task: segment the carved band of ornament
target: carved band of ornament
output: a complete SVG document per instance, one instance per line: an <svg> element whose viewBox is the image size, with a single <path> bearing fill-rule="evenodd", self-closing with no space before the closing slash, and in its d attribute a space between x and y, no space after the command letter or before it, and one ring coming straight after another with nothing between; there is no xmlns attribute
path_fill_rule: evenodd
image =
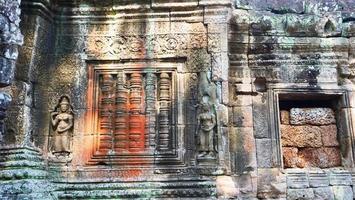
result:
<svg viewBox="0 0 355 200"><path fill-rule="evenodd" d="M175 53L189 49L207 48L207 37L205 33L195 33L193 34L173 34L151 35L127 36L119 35L121 36L95 36L89 37L87 47L87 51L89 55L98 56L105 56L139 54L164 54ZM218 42L211 41L212 49L217 49Z"/></svg>
<svg viewBox="0 0 355 200"><path fill-rule="evenodd" d="M347 60L343 59L339 60L333 59L335 60L325 60L322 59L318 60L249 60L248 64L253 64L251 65L258 64L266 64L275 65L275 63L280 64L286 64L291 65L289 64L296 65L314 65L316 64L324 66L326 64L331 65L335 65L341 63L347 63Z"/></svg>

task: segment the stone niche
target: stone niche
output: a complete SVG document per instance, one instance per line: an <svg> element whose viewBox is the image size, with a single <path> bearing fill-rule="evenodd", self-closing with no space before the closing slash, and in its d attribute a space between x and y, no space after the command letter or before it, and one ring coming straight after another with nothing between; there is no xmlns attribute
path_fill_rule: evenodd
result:
<svg viewBox="0 0 355 200"><path fill-rule="evenodd" d="M328 107L307 107L307 105L302 105L303 102L299 102L301 105L293 102L282 102L282 106L280 112L281 126L281 141L283 157L283 163L285 168L293 168L316 167L325 168L341 166L341 159L338 139L337 138L337 130L335 114L333 109ZM325 106L322 102L319 106Z"/></svg>
<svg viewBox="0 0 355 200"><path fill-rule="evenodd" d="M346 121L348 116L347 109L346 93L338 93L333 91L329 93L310 93L306 92L282 93L278 95L278 122L280 154L280 163L283 168L321 168L348 167L352 165L351 136L351 130Z"/></svg>

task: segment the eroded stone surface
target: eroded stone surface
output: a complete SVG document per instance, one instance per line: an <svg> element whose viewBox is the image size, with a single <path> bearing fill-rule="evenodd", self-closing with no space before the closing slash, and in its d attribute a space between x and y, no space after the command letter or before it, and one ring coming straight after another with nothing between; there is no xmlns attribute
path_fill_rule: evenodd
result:
<svg viewBox="0 0 355 200"><path fill-rule="evenodd" d="M334 193L335 200L352 200L353 198L353 192L351 187L349 186L333 186L332 189Z"/></svg>
<svg viewBox="0 0 355 200"><path fill-rule="evenodd" d="M258 183L257 187L258 191L258 198L262 198L266 199L271 198L269 199L278 198L285 198L286 196L286 176L283 174L277 169L259 169L258 172Z"/></svg>
<svg viewBox="0 0 355 200"><path fill-rule="evenodd" d="M283 157L284 167L289 168L293 168L297 167L298 162L298 148L292 147L284 147L283 149L282 147L283 153Z"/></svg>
<svg viewBox="0 0 355 200"><path fill-rule="evenodd" d="M341 165L341 161L340 150L337 148L304 148L299 151L299 167L315 167L326 168L339 166Z"/></svg>
<svg viewBox="0 0 355 200"><path fill-rule="evenodd" d="M339 146L339 144L337 136L337 127L334 125L328 125L330 126L326 126L322 127L322 138L323 146L328 147L332 147Z"/></svg>
<svg viewBox="0 0 355 200"><path fill-rule="evenodd" d="M235 184L233 181L232 177L226 176L221 176L217 178L217 188L218 196L221 198L234 198L238 196L239 194L239 189Z"/></svg>
<svg viewBox="0 0 355 200"><path fill-rule="evenodd" d="M296 126L286 125L282 125L280 126L281 130L281 136L282 146L289 147L321 147L322 145L322 131L324 131L321 127L313 126Z"/></svg>
<svg viewBox="0 0 355 200"><path fill-rule="evenodd" d="M339 166L341 165L341 159L337 131L338 133L338 128L335 124L335 118L333 110L329 108L291 108L290 112L283 110L280 111L281 125L280 124L281 134L281 141L283 148L283 159L284 167L288 168L305 167L316 167L325 168Z"/></svg>
<svg viewBox="0 0 355 200"><path fill-rule="evenodd" d="M319 200L334 200L334 195L331 187L318 187L313 189L314 193L314 199Z"/></svg>
<svg viewBox="0 0 355 200"><path fill-rule="evenodd" d="M280 118L281 124L288 125L290 122L290 112L286 110L281 110L280 113Z"/></svg>
<svg viewBox="0 0 355 200"><path fill-rule="evenodd" d="M337 199L353 198L349 188L352 184L351 174L343 172L325 174L321 168L352 166L351 115L344 92L353 90L354 69L354 3L350 0L305 1L269 0L215 0L154 0L150 2L142 0L131 1L127 0L85 0L77 1L23 0L25 45L20 51L16 81L24 84L14 84L12 93L16 106L11 107L5 138L23 145L35 145L41 148L34 163L31 155L25 155L11 150L7 162L0 158L4 170L0 171L1 177L8 182L0 185L0 196L5 193L10 195L4 198L47 198L45 189L56 199L159 198L168 199L181 198L214 199L218 198L261 199L331 199L334 194ZM51 131L50 118L59 98L65 94L73 101L74 113L72 160L67 163L46 162ZM4 36L0 41L4 49L0 63L3 67L0 80L6 84L12 79L12 67L17 53L15 40L18 40L19 1L3 0L1 5L0 28ZM340 112L338 128L333 113L326 107L330 105ZM318 108L300 108L291 104L308 104L310 100ZM199 83L199 76L205 72L209 79L203 84ZM205 141L197 136L210 132L212 137ZM278 102L280 106L281 134L278 130ZM288 113L291 107L299 111L293 111L293 122ZM286 168L295 167L304 169L280 169L282 160ZM212 144L206 152L200 145ZM43 184L46 188L32 187L37 183ZM44 182L26 178L44 178ZM42 152L45 162L38 162ZM209 112L203 112L203 106L208 106ZM285 99L291 105L281 105ZM306 167L316 167L319 173ZM344 162L340 162L340 148ZM329 185L342 187L329 189ZM11 181L22 179L13 185Z"/></svg>
<svg viewBox="0 0 355 200"><path fill-rule="evenodd" d="M313 190L310 188L306 189L288 189L287 192L287 199L290 200L313 200L315 197Z"/></svg>
<svg viewBox="0 0 355 200"><path fill-rule="evenodd" d="M295 125L303 125L307 124L318 125L324 125L333 124L336 122L335 119L334 111L332 109L328 108L292 108L290 111L290 124Z"/></svg>

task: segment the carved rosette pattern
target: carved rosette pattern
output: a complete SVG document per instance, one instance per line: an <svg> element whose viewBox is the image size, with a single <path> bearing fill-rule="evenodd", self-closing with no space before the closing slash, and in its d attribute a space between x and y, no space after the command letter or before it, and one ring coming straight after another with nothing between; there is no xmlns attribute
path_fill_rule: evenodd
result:
<svg viewBox="0 0 355 200"><path fill-rule="evenodd" d="M168 73L161 73L160 75L159 92L160 111L159 118L159 150L169 150L170 146L169 142L171 138L170 135L170 122L169 118L170 114L171 96L170 97L171 87L171 83L170 78Z"/></svg>
<svg viewBox="0 0 355 200"><path fill-rule="evenodd" d="M186 54L188 38L188 34L162 34L160 35L147 35L125 36L121 35L113 36L90 36L88 40L87 47L87 52L89 56L98 58L102 57L119 56L125 56L129 55L133 56L152 55L175 54ZM190 39L193 43L193 48L202 48L200 43L202 39L205 48L207 40L200 33Z"/></svg>

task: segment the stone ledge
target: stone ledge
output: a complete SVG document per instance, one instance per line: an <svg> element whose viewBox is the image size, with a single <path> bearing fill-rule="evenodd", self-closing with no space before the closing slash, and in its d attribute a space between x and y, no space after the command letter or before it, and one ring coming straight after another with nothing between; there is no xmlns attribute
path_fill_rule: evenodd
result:
<svg viewBox="0 0 355 200"><path fill-rule="evenodd" d="M75 184L77 183L69 184L60 184L56 186L58 188L52 193L56 196L60 198L70 199L85 198L163 198L196 197L204 197L208 198L215 199L217 194L215 182L206 181L193 181L183 181L175 182L171 181L159 182L115 183L97 183ZM70 188L70 191L67 190Z"/></svg>
<svg viewBox="0 0 355 200"><path fill-rule="evenodd" d="M318 168L310 168L308 169L286 169L285 171L287 178L287 187L292 189L309 188L313 188L331 186L348 186L353 185L352 178L352 172L345 169L339 168L320 169Z"/></svg>

